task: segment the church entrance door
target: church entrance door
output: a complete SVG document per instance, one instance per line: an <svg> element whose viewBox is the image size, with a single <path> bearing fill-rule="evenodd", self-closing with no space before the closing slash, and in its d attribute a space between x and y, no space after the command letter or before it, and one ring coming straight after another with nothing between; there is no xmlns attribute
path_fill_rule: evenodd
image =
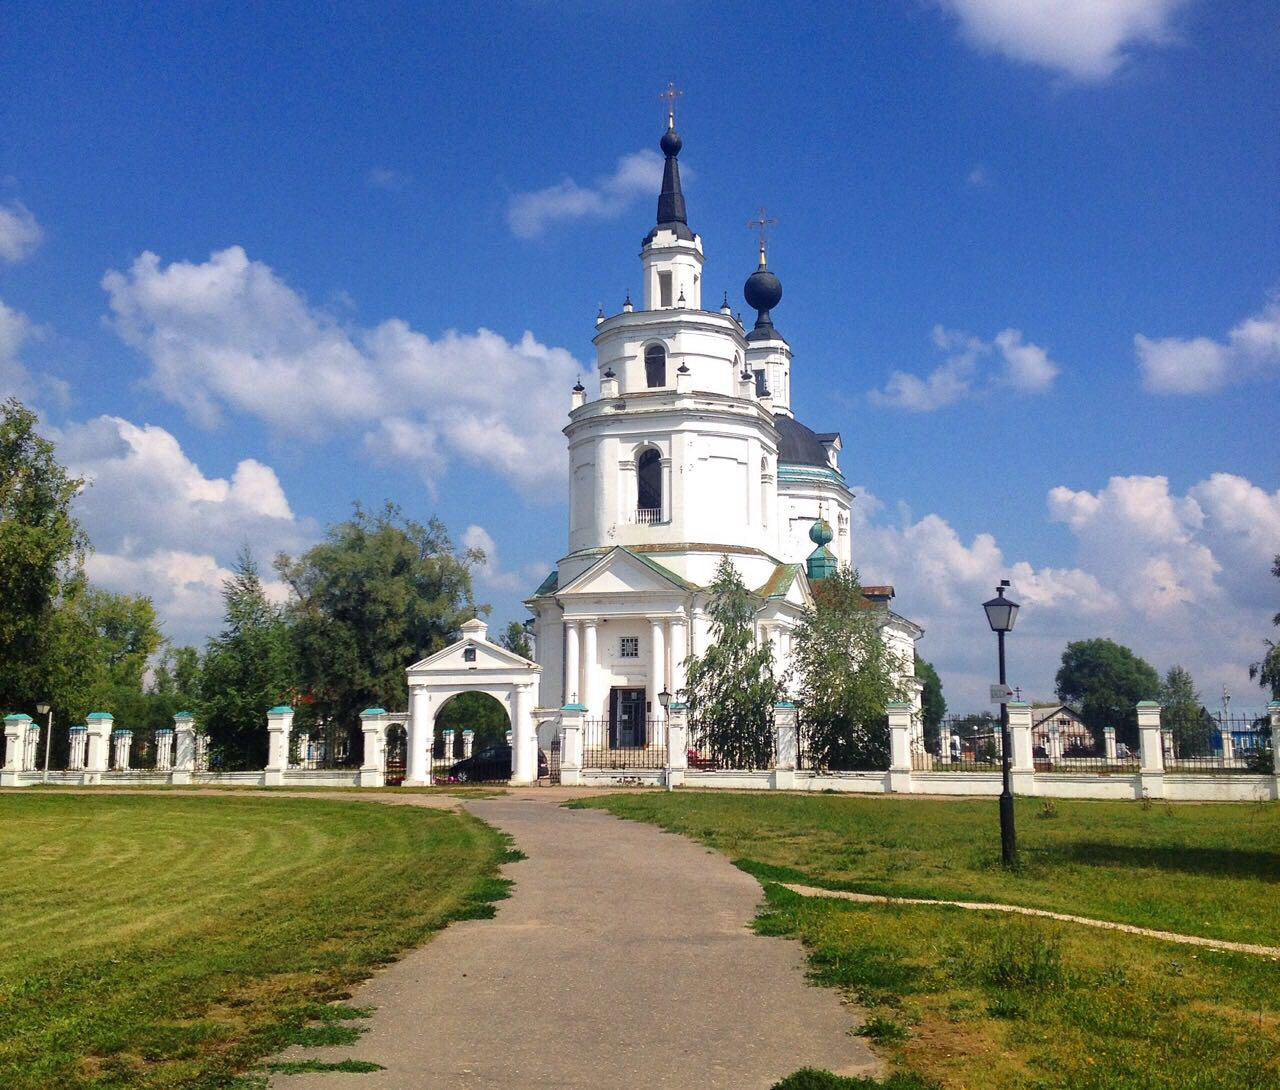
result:
<svg viewBox="0 0 1280 1090"><path fill-rule="evenodd" d="M610 713L610 748L639 748L645 745L645 733L646 691L642 688L615 688L611 690Z"/></svg>

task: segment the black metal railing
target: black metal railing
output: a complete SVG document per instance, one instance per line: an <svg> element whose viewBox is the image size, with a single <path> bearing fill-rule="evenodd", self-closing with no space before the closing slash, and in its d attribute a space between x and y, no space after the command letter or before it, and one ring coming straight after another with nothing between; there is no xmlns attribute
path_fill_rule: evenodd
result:
<svg viewBox="0 0 1280 1090"><path fill-rule="evenodd" d="M913 770L922 771L963 772L1000 772L1002 768L1002 737L1000 723L993 716L969 716L944 718L935 752L917 752L912 755Z"/></svg>
<svg viewBox="0 0 1280 1090"><path fill-rule="evenodd" d="M1271 772L1273 768L1269 722L1265 717L1212 715L1208 713L1181 715L1166 710L1162 715L1161 737L1165 770L1173 772L1242 774Z"/></svg>
<svg viewBox="0 0 1280 1090"><path fill-rule="evenodd" d="M666 767L666 722L661 719L650 719L633 725L627 726L606 719L584 720L583 729L583 767L589 769L624 770L658 770Z"/></svg>
<svg viewBox="0 0 1280 1090"><path fill-rule="evenodd" d="M309 728L295 729L291 734L289 767L306 770L342 770L359 768L362 763L362 745L358 737L353 737L353 732L340 725L329 723Z"/></svg>

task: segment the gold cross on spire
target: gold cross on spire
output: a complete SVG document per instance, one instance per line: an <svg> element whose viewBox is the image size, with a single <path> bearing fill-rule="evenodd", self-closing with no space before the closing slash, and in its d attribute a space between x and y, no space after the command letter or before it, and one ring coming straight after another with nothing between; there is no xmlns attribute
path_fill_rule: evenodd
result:
<svg viewBox="0 0 1280 1090"><path fill-rule="evenodd" d="M758 208L757 217L747 222L748 229L759 232L760 268L765 267L766 257L766 231L768 227L778 223L778 219L768 217L765 208Z"/></svg>
<svg viewBox="0 0 1280 1090"><path fill-rule="evenodd" d="M684 92L676 88L674 82L669 81L666 90L661 93L659 97L667 101L668 129L674 129L674 106L676 98L682 96Z"/></svg>

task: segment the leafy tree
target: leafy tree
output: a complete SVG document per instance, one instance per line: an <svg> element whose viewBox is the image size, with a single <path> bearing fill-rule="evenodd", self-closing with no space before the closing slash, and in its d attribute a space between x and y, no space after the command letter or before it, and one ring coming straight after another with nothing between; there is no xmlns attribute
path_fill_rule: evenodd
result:
<svg viewBox="0 0 1280 1090"><path fill-rule="evenodd" d="M214 759L224 768L263 768L267 758L266 713L271 706L294 701L296 689L296 663L291 635L282 611L267 598L255 559L247 547L240 552L231 576L223 585L224 623L220 634L208 642L198 682L197 722L209 735ZM172 674L165 674L165 691L175 694L191 684L191 649L182 649L175 657Z"/></svg>
<svg viewBox="0 0 1280 1090"><path fill-rule="evenodd" d="M878 615L867 605L855 570L843 568L814 585L814 606L804 614L792 637L792 663L803 710L802 731L804 747L816 767L842 769L883 769L889 766L889 735L886 705L901 696L895 677L899 667L883 639Z"/></svg>
<svg viewBox="0 0 1280 1090"><path fill-rule="evenodd" d="M1055 679L1059 700L1077 705L1083 721L1100 745L1105 726L1114 725L1117 739L1133 749L1138 746L1136 707L1137 701L1157 699L1162 682L1154 668L1126 647L1103 637L1068 643Z"/></svg>
<svg viewBox="0 0 1280 1090"><path fill-rule="evenodd" d="M501 645L508 650L527 659L533 659L533 651L528 633L522 624L517 621L510 621L500 639Z"/></svg>
<svg viewBox="0 0 1280 1090"><path fill-rule="evenodd" d="M915 677L923 682L922 701L922 714L925 745L930 752L936 752L940 738L940 726L946 714L947 706L943 696L941 679L932 664L922 659L917 652L915 656Z"/></svg>
<svg viewBox="0 0 1280 1090"><path fill-rule="evenodd" d="M83 480L71 477L55 457L53 444L36 433L37 416L12 397L0 404L0 713L21 710L33 715L36 702L53 699L51 666L57 659L51 652L56 638L51 620L66 585L78 575L89 542L71 512L71 503L84 485ZM59 719L66 719L66 711L55 701Z"/></svg>
<svg viewBox="0 0 1280 1090"><path fill-rule="evenodd" d="M685 699L694 740L725 766L737 768L768 768L774 749L773 725L774 707L782 695L782 686L774 674L772 649L767 642L757 642L755 630L756 604L728 557L722 557L709 592L710 643L702 655L687 658Z"/></svg>
<svg viewBox="0 0 1280 1090"><path fill-rule="evenodd" d="M435 724L435 736L438 741L444 730L455 730L455 737L468 728L475 732L473 743L476 752L487 746L505 743L506 732L510 729L510 720L501 703L491 695L479 692L464 692L449 700L438 712Z"/></svg>
<svg viewBox="0 0 1280 1090"><path fill-rule="evenodd" d="M1280 644L1267 638L1264 642L1267 649L1262 659L1250 665L1249 669L1250 679L1257 679L1261 687L1270 690L1272 700L1280 700ZM1274 557L1271 573L1280 579L1280 553ZM1280 611L1273 616L1273 625L1280 627Z"/></svg>
<svg viewBox="0 0 1280 1090"><path fill-rule="evenodd" d="M351 519L328 528L327 539L297 559L279 556L275 566L296 596L288 610L298 660L299 682L309 702L303 705L301 720L337 725L359 751L358 713L370 704L393 708L404 703L406 666L450 643L464 621L490 607L475 605L470 568L483 557L477 549L456 553L443 524L433 518L425 526L404 518L393 503L374 516L357 504Z"/></svg>
<svg viewBox="0 0 1280 1090"><path fill-rule="evenodd" d="M1160 689L1159 700L1162 706L1162 725L1172 731L1178 756L1206 756L1211 752L1212 738L1218 729L1217 724L1202 705L1190 672L1178 664L1169 669Z"/></svg>

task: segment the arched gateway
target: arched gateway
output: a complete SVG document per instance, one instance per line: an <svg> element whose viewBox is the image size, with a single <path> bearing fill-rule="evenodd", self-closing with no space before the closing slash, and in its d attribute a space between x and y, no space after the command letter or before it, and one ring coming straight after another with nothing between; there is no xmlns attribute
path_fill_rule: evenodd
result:
<svg viewBox="0 0 1280 1090"><path fill-rule="evenodd" d="M487 624L476 618L462 624L462 638L445 649L407 668L409 692L408 761L405 785L422 785L430 783L430 766L436 716L447 701L466 692L483 692L500 701L510 720L512 733L512 783L533 783L538 775L538 743L535 727L534 710L541 666L487 640Z"/></svg>

